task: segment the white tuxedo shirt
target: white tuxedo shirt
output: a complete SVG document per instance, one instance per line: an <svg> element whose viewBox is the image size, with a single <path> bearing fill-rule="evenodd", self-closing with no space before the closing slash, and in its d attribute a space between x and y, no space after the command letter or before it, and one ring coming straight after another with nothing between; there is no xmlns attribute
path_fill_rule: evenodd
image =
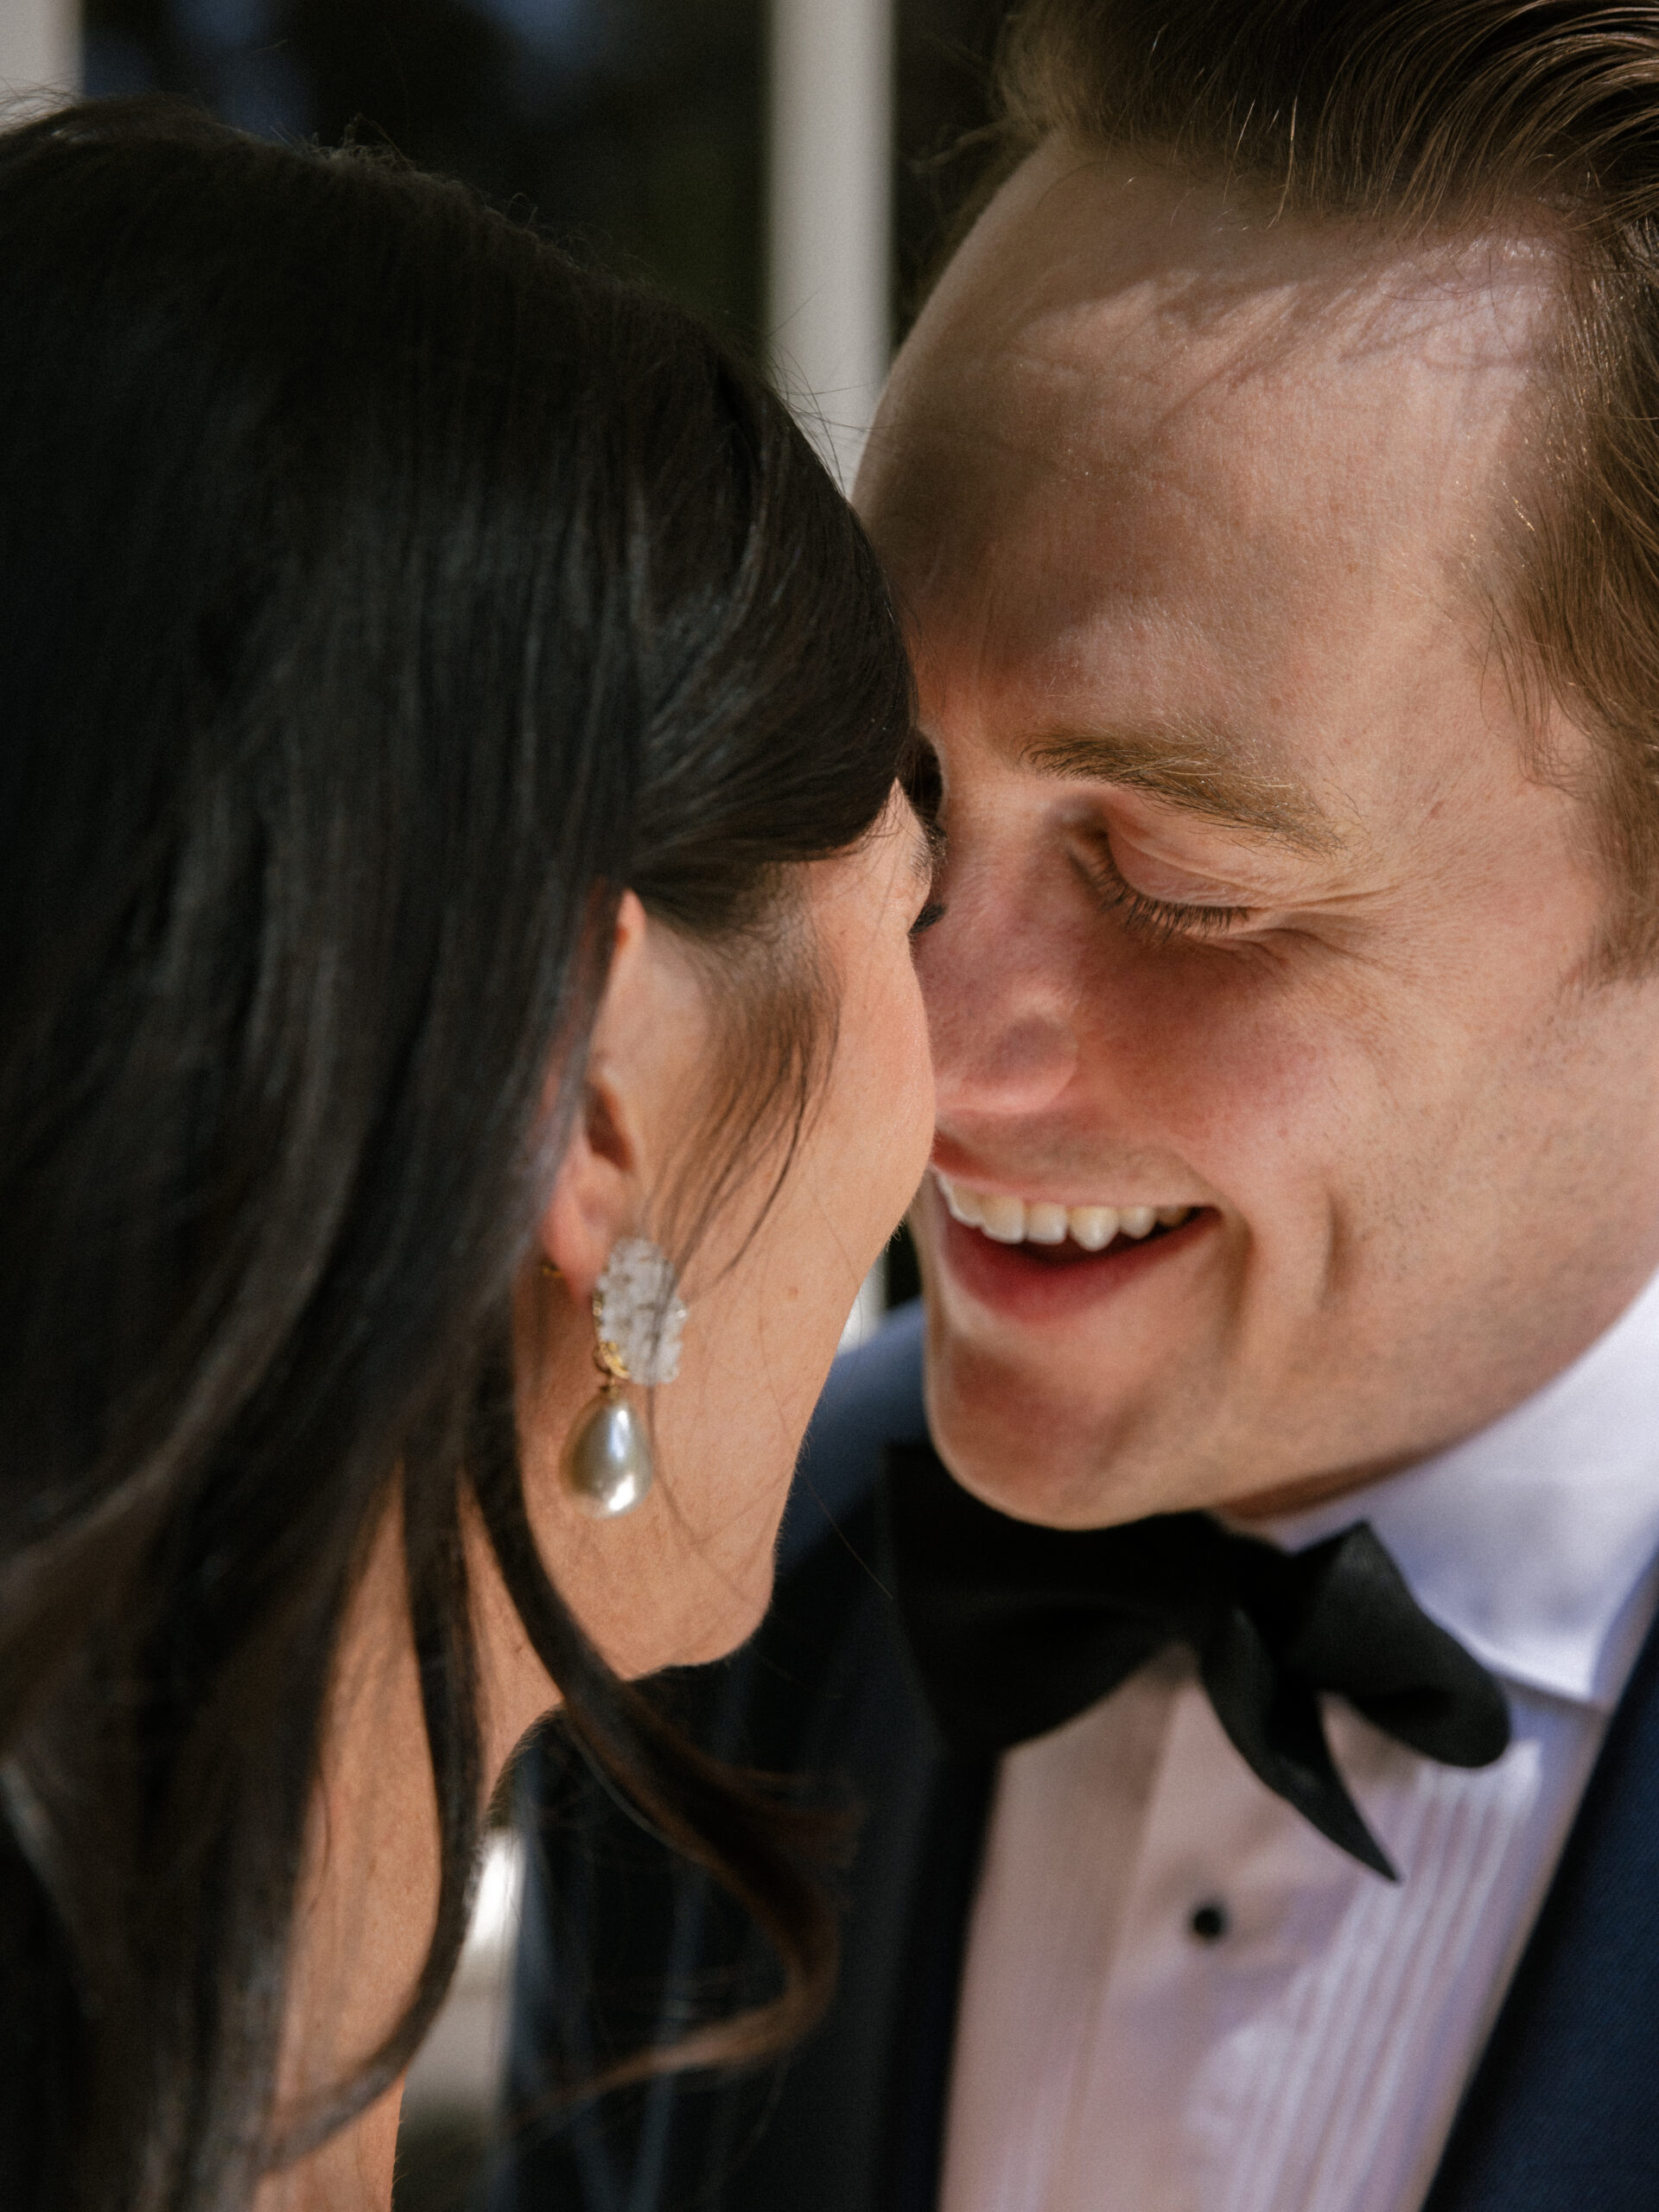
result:
<svg viewBox="0 0 1659 2212"><path fill-rule="evenodd" d="M1542 1900L1617 1700L1659 1598L1659 1277L1611 1330L1554 1382L1482 1433L1416 1468L1252 1531L1294 1549L1369 1519L1422 1605L1498 1676L1510 1703L1514 1740L1500 1762L1480 1771L1442 1768L1382 1734L1337 1698L1324 1701L1332 1752L1363 1815L1402 1876L1393 1886L1348 1858L1259 1782L1221 1731L1188 1657L1170 1651L1082 1716L1003 1758L969 1936L949 2107L942 2212L1416 2212L1433 2177L1459 2101Z"/></svg>

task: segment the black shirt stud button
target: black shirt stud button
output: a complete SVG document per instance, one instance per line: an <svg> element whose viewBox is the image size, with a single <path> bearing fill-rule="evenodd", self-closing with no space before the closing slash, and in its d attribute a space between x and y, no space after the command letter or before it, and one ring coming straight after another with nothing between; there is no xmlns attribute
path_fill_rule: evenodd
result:
<svg viewBox="0 0 1659 2212"><path fill-rule="evenodd" d="M1230 1916L1224 1905L1217 1900L1209 1900L1199 1904L1192 1912L1188 1923L1191 1934L1201 1942L1211 1944L1219 1942L1230 1931Z"/></svg>

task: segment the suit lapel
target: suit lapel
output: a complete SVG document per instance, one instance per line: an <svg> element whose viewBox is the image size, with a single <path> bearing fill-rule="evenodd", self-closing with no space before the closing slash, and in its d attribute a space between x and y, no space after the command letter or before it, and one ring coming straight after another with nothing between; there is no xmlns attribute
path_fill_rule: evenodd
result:
<svg viewBox="0 0 1659 2212"><path fill-rule="evenodd" d="M769 2125L717 2201L728 2212L932 2212L963 1944L977 1874L993 1772L991 1763L948 1760L915 1689L880 1569L874 1516L867 1503L783 1592L757 1652L750 1755L759 1761L841 1779L865 1809L845 1921L842 1975L830 2014L784 2070Z"/></svg>
<svg viewBox="0 0 1659 2212"><path fill-rule="evenodd" d="M912 1872L912 1907L899 2013L893 2033L894 2055L882 2162L888 2177L874 2201L887 2212L935 2212L940 2183L950 2069L967 1936L981 1861L995 1770L992 1763L954 1762L940 1768Z"/></svg>
<svg viewBox="0 0 1659 2212"><path fill-rule="evenodd" d="M1597 2212L1649 2212L1659 2201L1659 1627L1648 1641L1612 1722L1557 1873L1481 2063L1466 2094L1424 2212L1549 2212L1592 2205Z"/></svg>
<svg viewBox="0 0 1659 2212"><path fill-rule="evenodd" d="M941 2178L950 2071L969 1927L979 1878L995 1772L994 1758L944 1756L904 1636L899 1609L889 1600L887 1626L910 1695L912 1724L931 1749L928 1789L899 1878L908 1895L898 1996L892 2027L888 2098L880 2161L883 2177L874 2202L895 2212L936 2212ZM885 1474L875 1499L877 1555L883 1585L889 1593L897 1587L891 1516L893 1483L916 1447L893 1444L887 1449Z"/></svg>

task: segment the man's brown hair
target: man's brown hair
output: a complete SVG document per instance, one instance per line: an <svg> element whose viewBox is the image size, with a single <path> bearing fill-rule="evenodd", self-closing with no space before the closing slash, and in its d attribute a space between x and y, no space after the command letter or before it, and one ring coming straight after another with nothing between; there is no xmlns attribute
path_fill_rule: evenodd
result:
<svg viewBox="0 0 1659 2212"><path fill-rule="evenodd" d="M1562 310L1541 391L1541 467L1516 519L1499 631L1523 649L1505 658L1515 676L1541 676L1573 720L1603 741L1599 820L1617 897L1606 950L1617 966L1659 961L1659 7L1575 4L1575 0L1031 0L1009 25L999 63L1001 128L1008 163L1057 132L1089 147L1147 149L1269 196L1268 213L1386 226L1404 243L1491 226L1539 228L1560 252Z"/></svg>

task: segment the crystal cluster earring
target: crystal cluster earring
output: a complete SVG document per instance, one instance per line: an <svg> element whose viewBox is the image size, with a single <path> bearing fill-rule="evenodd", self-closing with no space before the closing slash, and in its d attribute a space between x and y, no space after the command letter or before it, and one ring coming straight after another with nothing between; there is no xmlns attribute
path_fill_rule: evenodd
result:
<svg viewBox="0 0 1659 2212"><path fill-rule="evenodd" d="M621 1239L613 1249L594 1291L594 1362L601 1377L598 1397L582 1416L567 1445L563 1466L566 1486L579 1509L595 1519L609 1519L632 1510L645 1497L655 1479L653 1460L646 1424L622 1393L625 1383L649 1389L674 1380L678 1371L682 1333L687 1316L672 1267L663 1249L646 1238Z"/></svg>

